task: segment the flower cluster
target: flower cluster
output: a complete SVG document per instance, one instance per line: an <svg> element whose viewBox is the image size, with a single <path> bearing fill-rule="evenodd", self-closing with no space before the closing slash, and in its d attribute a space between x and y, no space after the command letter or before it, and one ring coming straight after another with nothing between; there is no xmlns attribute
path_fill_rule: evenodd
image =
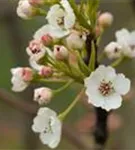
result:
<svg viewBox="0 0 135 150"><path fill-rule="evenodd" d="M88 102L95 106L109 111L120 107L122 103L122 96L128 93L130 89L130 80L123 74L116 74L115 67L126 57L132 58L135 57L135 32L130 33L125 29L116 32L116 42L112 42L107 45L101 55L104 54L110 59L116 59L113 63L106 66L99 61L98 48L101 37L106 28L112 24L113 20L113 16L109 12L99 13L98 10L99 0L86 0L89 2L76 5L75 0L20 0L17 9L18 16L24 19L29 19L39 15L45 17L47 23L35 32L32 39L29 43L26 49L26 53L28 54L30 67L19 67L10 70L13 76L11 81L13 85L12 90L16 92L20 92L26 89L31 83L46 82L63 82L66 84L58 89L53 89L46 87L41 87L34 90L34 101L38 103L42 106L49 103L55 95L71 85L74 82L81 84L84 92L88 97ZM46 107L43 107L39 109L36 117L34 118L32 128L33 131L40 134L40 138L43 144L47 145L51 148L55 148L59 144L61 136L62 121L71 110L79 98L77 97L65 111L59 115L58 115L52 110ZM50 6L47 13L42 6Z"/></svg>

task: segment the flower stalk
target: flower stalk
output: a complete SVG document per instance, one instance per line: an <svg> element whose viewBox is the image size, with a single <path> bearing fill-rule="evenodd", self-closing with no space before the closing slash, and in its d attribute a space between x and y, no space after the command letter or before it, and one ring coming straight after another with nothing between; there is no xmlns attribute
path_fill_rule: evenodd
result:
<svg viewBox="0 0 135 150"><path fill-rule="evenodd" d="M80 93L79 93L75 99L68 107L64 112L59 115L59 119L63 121L66 117L71 111L74 107L84 94L85 89L86 88L82 89Z"/></svg>

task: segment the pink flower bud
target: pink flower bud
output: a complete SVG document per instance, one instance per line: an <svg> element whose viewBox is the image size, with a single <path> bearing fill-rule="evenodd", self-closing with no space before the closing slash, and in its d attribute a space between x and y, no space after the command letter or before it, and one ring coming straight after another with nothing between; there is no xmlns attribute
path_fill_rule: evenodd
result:
<svg viewBox="0 0 135 150"><path fill-rule="evenodd" d="M34 94L34 101L38 102L40 105L44 104L48 104L52 98L53 94L51 89L43 87L44 88L41 88L35 89Z"/></svg>
<svg viewBox="0 0 135 150"><path fill-rule="evenodd" d="M57 60L64 60L68 59L69 53L67 48L63 46L57 45L55 45L54 48L54 55Z"/></svg>
<svg viewBox="0 0 135 150"><path fill-rule="evenodd" d="M50 45L53 41L53 38L48 34L45 35L41 37L41 42L46 46Z"/></svg>
<svg viewBox="0 0 135 150"><path fill-rule="evenodd" d="M103 13L99 16L98 21L99 25L104 28L110 26L112 24L113 20L113 15L111 13L107 12Z"/></svg>
<svg viewBox="0 0 135 150"><path fill-rule="evenodd" d="M25 67L27 68L22 68L22 77L25 82L31 81L33 78L33 72L31 68Z"/></svg>
<svg viewBox="0 0 135 150"><path fill-rule="evenodd" d="M52 68L48 66L44 66L44 68L43 66L39 73L41 76L48 77L52 76L53 72Z"/></svg>
<svg viewBox="0 0 135 150"><path fill-rule="evenodd" d="M28 0L30 4L34 6L43 5L45 2L45 0Z"/></svg>
<svg viewBox="0 0 135 150"><path fill-rule="evenodd" d="M66 38L66 43L68 48L71 49L82 49L84 47L86 40L86 34L73 30L70 35Z"/></svg>

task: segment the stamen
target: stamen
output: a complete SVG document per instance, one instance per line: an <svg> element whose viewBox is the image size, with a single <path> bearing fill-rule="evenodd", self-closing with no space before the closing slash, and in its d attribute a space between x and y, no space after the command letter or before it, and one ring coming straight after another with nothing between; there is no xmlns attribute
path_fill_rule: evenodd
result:
<svg viewBox="0 0 135 150"><path fill-rule="evenodd" d="M110 82L105 82L105 80L103 80L100 85L99 89L98 89L103 96L107 96L111 94L112 93L114 89L113 90L112 82L108 81Z"/></svg>

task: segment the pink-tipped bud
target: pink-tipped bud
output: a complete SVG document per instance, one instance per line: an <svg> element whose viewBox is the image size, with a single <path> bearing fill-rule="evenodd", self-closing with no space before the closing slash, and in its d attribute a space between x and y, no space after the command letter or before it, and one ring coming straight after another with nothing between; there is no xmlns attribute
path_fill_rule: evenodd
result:
<svg viewBox="0 0 135 150"><path fill-rule="evenodd" d="M98 23L101 27L105 28L108 27L112 24L113 20L113 15L111 13L107 12L104 12L106 13L102 13L99 17L98 19Z"/></svg>
<svg viewBox="0 0 135 150"><path fill-rule="evenodd" d="M25 67L27 68L22 68L22 77L25 82L28 82L32 80L33 78L33 72L31 68Z"/></svg>
<svg viewBox="0 0 135 150"><path fill-rule="evenodd" d="M36 6L43 5L45 2L45 0L28 0L31 5Z"/></svg>
<svg viewBox="0 0 135 150"><path fill-rule="evenodd" d="M48 34L45 35L41 37L41 42L46 46L48 46L52 44L53 40L53 38Z"/></svg>
<svg viewBox="0 0 135 150"><path fill-rule="evenodd" d="M48 88L42 87L44 88L41 88L35 89L34 94L34 101L38 102L40 105L45 104L47 104L51 101L53 94L52 90Z"/></svg>
<svg viewBox="0 0 135 150"><path fill-rule="evenodd" d="M53 72L52 68L48 66L44 66L44 68L43 66L39 73L40 75L44 77L48 77L52 76Z"/></svg>
<svg viewBox="0 0 135 150"><path fill-rule="evenodd" d="M55 45L54 48L54 55L57 60L62 60L60 61L68 59L69 53L67 48L63 46L57 45Z"/></svg>

